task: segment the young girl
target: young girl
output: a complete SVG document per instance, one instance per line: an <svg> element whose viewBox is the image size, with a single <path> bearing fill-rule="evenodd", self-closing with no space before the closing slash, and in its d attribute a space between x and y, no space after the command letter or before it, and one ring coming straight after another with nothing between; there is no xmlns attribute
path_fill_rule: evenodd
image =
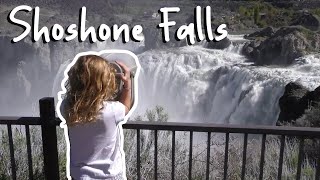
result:
<svg viewBox="0 0 320 180"><path fill-rule="evenodd" d="M120 62L116 62L124 69L124 74L120 76L124 84L118 101L114 101L118 90L115 70L112 65L100 56L92 55L87 55L79 58L68 73L69 79L66 87L67 91L63 104L62 110L68 126L70 145L70 174L74 180L105 179L115 180L126 179L125 173L124 154L121 145L121 133L122 129L118 125L124 118L131 107L131 85L130 72L127 66Z"/></svg>

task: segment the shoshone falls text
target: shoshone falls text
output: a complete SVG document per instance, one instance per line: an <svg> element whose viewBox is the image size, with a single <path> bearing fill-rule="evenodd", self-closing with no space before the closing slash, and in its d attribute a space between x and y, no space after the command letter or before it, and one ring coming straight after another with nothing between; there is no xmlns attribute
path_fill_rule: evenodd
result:
<svg viewBox="0 0 320 180"><path fill-rule="evenodd" d="M143 41L144 39L142 25L136 25L131 28L126 24L109 26L105 24L101 24L97 29L92 26L86 27L86 7L82 7L80 10L79 18L79 24L72 24L65 28L59 24L55 24L49 29L48 27L44 26L39 29L40 8L38 7L33 8L26 5L22 5L14 8L8 15L8 21L13 24L21 27L25 30L20 35L12 39L13 43L18 42L26 37L31 33L32 42L35 42L42 38L45 43L52 41L57 41L62 40L67 42L77 38L79 42L84 42L88 37L91 43L98 41L105 41L110 38L113 41L117 41L121 36L123 43L127 43L130 39L136 42ZM213 32L211 24L211 6L204 7L205 11L203 18L203 25L202 22L202 8L198 5L195 9L194 22L187 25L183 25L177 28L175 32L175 39L179 41L185 39L192 45L197 41L201 41L205 39L208 41L219 41L227 37L228 33L226 29L226 24L220 24ZM178 7L164 7L159 10L161 17L161 23L158 24L157 28L161 28L162 32L163 41L166 42L170 41L169 28L173 28L177 22L169 20L169 13L178 13L181 9ZM15 16L19 11L28 12L32 12L32 26L26 21L19 19Z"/></svg>

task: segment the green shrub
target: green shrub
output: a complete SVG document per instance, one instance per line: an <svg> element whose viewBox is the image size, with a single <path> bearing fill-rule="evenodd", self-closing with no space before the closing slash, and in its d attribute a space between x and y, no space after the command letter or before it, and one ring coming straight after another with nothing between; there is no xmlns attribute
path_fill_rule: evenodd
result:
<svg viewBox="0 0 320 180"><path fill-rule="evenodd" d="M316 9L312 9L311 12L316 15L320 17L320 8L314 8Z"/></svg>

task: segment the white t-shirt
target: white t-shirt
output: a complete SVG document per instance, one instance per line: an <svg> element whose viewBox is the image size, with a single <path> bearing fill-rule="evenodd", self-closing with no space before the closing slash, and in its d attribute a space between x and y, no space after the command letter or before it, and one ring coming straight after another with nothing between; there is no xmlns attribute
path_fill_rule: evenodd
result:
<svg viewBox="0 0 320 180"><path fill-rule="evenodd" d="M121 103L117 101L106 101L102 110L101 117L98 118L96 122L76 126L68 127L70 146L70 175L77 180L112 179L120 174L125 178L125 174L124 153L121 145L122 137L122 126L118 123L124 120L125 114L125 106Z"/></svg>

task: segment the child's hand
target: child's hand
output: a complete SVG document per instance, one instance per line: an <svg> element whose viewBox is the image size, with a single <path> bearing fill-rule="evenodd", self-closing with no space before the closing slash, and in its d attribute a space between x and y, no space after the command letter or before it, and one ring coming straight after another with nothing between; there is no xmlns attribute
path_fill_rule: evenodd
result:
<svg viewBox="0 0 320 180"><path fill-rule="evenodd" d="M130 90L131 88L131 84L130 71L128 67L123 63L118 61L116 61L117 65L118 63L124 71L124 74L119 75L122 80L124 84L124 89Z"/></svg>
<svg viewBox="0 0 320 180"><path fill-rule="evenodd" d="M131 82L130 71L128 67L123 63L116 61L116 63L120 65L124 72L124 74L119 75L123 82L124 83L122 92L121 93L119 101L125 106L125 114L127 114L131 108L132 107L131 100Z"/></svg>

